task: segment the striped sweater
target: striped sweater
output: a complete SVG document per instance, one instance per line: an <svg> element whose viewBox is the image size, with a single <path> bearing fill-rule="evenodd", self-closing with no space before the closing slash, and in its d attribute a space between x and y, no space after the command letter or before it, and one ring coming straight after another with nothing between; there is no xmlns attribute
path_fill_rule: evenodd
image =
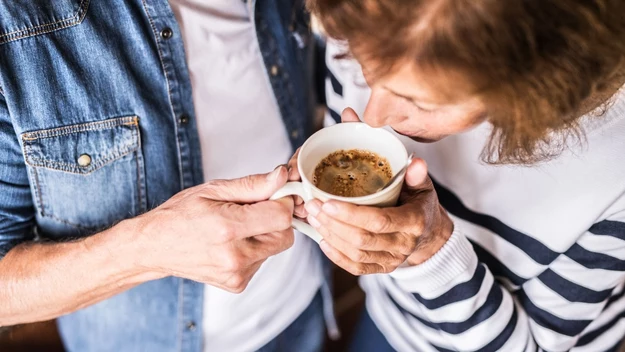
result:
<svg viewBox="0 0 625 352"><path fill-rule="evenodd" d="M375 323L395 349L402 351L616 351L625 334L625 96L621 91L605 115L598 119L587 119L584 124L587 139L574 145L555 160L529 167L484 165L478 158L490 132L488 123L464 134L449 137L437 143L424 145L405 139L407 148L426 160L441 203L453 218L455 228L451 238L437 254L419 266L399 268L391 274L364 276L360 282L367 295L367 308ZM339 111L350 105L361 115L369 95L368 89L363 87L357 63L332 59L340 49L330 41L326 55L328 70L326 85L329 121L339 119Z"/></svg>

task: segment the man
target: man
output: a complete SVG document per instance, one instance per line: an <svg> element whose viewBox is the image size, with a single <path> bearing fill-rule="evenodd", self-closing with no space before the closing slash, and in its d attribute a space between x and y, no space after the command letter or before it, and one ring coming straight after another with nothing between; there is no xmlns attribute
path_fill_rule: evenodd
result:
<svg viewBox="0 0 625 352"><path fill-rule="evenodd" d="M91 2L87 0L65 0L48 3L14 2L0 4L0 176L0 301L0 327L58 317L59 329L69 351L183 351L318 350L323 339L323 320L320 293L323 281L320 258L313 243L290 230L291 201L266 201L288 178L287 168L279 167L271 173L229 181L213 181L264 172L287 160L293 149L304 141L310 130L308 80L304 69L309 65L310 35L302 5L284 1L143 1Z"/></svg>

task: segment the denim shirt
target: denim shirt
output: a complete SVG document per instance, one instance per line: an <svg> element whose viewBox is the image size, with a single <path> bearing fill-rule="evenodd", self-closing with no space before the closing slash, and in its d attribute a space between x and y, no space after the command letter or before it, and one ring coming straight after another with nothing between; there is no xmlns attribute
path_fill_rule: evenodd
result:
<svg viewBox="0 0 625 352"><path fill-rule="evenodd" d="M60 0L48 1L12 0L0 2L0 190L0 257L19 243L35 240L63 241L93 234L123 219L136 216L157 206L181 190L203 182L199 143L182 38L167 0ZM67 348L73 351L200 351L202 347L203 284L174 277L146 283L102 302L59 319L59 327ZM276 0L251 0L249 4L267 73L293 147L301 145L311 131L313 96L309 90L312 38L302 1Z"/></svg>

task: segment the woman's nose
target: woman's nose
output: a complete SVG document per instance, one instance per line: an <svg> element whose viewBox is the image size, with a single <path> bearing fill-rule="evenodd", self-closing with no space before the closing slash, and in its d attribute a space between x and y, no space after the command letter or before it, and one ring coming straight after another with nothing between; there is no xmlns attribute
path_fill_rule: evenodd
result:
<svg viewBox="0 0 625 352"><path fill-rule="evenodd" d="M388 124L387 120L387 116L389 116L389 112L388 109L385 109L384 96L383 92L378 91L380 90L373 89L371 95L364 112L362 118L364 122L373 127L382 127Z"/></svg>
<svg viewBox="0 0 625 352"><path fill-rule="evenodd" d="M372 127L382 127L387 125L391 125L401 120L402 113L398 107L395 99L382 89L373 89L365 110L362 120Z"/></svg>

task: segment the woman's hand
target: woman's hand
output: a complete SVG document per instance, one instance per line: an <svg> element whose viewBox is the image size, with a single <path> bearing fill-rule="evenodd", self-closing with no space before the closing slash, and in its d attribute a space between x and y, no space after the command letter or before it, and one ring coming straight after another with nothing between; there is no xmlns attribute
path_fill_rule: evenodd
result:
<svg viewBox="0 0 625 352"><path fill-rule="evenodd" d="M397 207L379 208L358 205L332 200L325 203L315 200L308 202L305 207L308 213L307 221L324 237L320 245L327 256L340 267L355 275L392 272L405 261L410 265L418 265L431 257L446 243L453 230L453 223L439 202L431 180L428 176L426 163L420 159L415 159L408 168L405 183Z"/></svg>

